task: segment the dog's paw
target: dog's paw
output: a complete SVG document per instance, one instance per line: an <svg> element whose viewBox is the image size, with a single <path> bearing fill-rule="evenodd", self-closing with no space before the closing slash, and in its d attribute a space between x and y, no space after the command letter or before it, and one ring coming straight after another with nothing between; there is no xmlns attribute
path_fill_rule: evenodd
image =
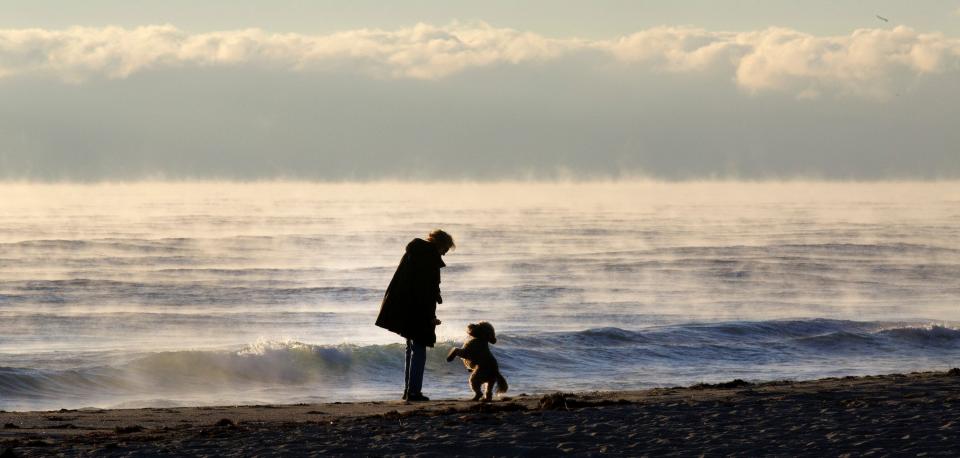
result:
<svg viewBox="0 0 960 458"><path fill-rule="evenodd" d="M453 359L457 356L458 350L457 348L452 348L449 352L446 358L446 361L449 362L453 361Z"/></svg>

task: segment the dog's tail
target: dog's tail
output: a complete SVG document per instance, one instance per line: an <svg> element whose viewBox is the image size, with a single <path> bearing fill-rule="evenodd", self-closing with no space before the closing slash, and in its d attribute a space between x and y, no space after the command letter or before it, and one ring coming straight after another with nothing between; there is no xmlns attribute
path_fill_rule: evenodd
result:
<svg viewBox="0 0 960 458"><path fill-rule="evenodd" d="M496 389L497 393L505 393L508 389L508 385L506 379L498 372L496 377L497 379L496 383L498 388Z"/></svg>

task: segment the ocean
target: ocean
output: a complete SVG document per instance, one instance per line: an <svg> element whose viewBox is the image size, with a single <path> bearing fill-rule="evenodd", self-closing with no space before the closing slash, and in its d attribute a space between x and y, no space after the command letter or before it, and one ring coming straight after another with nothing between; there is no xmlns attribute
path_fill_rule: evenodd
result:
<svg viewBox="0 0 960 458"><path fill-rule="evenodd" d="M432 397L471 397L463 365L444 361L448 349L464 340L466 324L486 319L496 327L499 341L492 349L514 394L575 390L637 389L742 379L758 381L949 369L960 365L960 182L562 182L313 183L275 181L267 182L154 182L79 184L3 183L0 195L0 410L286 403L398 399L403 389L403 339L373 325L380 301L407 242L439 227L454 235L458 248L445 256L437 344L428 354L424 393Z"/></svg>

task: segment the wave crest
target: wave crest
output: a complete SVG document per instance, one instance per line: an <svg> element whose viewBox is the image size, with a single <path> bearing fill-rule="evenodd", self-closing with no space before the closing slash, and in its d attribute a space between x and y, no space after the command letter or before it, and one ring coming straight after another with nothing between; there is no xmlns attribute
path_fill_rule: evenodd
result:
<svg viewBox="0 0 960 458"><path fill-rule="evenodd" d="M697 323L632 330L608 327L571 332L502 334L493 349L502 369L511 377L531 385L563 383L577 373L612 379L629 389L630 380L657 369L666 378L678 373L697 374L789 363L796 367L822 367L825 361L910 361L918 358L942 360L960 358L960 329L947 323L903 323L830 320L786 320L754 322ZM116 398L142 398L146 393L158 399L192 393L221 393L297 386L309 391L368 389L392 390L402 381L405 348L403 344L361 345L346 343L335 345L316 345L293 340L260 340L230 351L195 350L151 353L109 366L64 370L0 367L0 391L11 400L46 400L62 404L71 399ZM427 369L431 379L446 386L461 387L464 381L463 366L445 362L445 353L459 342L439 342L428 354Z"/></svg>

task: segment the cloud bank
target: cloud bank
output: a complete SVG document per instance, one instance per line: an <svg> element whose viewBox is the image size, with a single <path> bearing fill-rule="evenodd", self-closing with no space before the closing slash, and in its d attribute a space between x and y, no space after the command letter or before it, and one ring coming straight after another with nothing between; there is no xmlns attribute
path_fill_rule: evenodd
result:
<svg viewBox="0 0 960 458"><path fill-rule="evenodd" d="M120 78L162 67L261 66L288 71L352 71L379 78L441 79L474 68L498 65L536 63L560 60L575 53L595 53L623 65L665 72L713 72L726 77L748 92L785 91L802 98L814 98L826 93L882 98L900 85L928 74L960 71L960 40L937 33L921 33L901 25L892 29L859 29L846 36L817 36L778 27L746 32L721 32L689 27L657 27L612 40L553 39L529 32L494 27L484 23L454 23L444 26L422 24L397 30L358 29L325 35L279 34L252 29L190 34L169 25L153 25L130 29L115 27L76 27L63 30L26 29L0 30L0 78L21 75L44 75L79 84L91 78Z"/></svg>

